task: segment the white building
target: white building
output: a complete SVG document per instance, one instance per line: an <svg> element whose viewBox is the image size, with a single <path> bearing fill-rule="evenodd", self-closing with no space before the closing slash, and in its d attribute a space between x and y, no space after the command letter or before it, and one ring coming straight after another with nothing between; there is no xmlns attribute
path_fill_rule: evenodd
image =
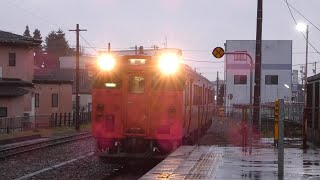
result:
<svg viewBox="0 0 320 180"><path fill-rule="evenodd" d="M79 59L79 97L80 111L86 112L91 111L92 106L91 85L91 80L88 74L87 67L86 65L96 61L96 57L82 56ZM70 79L73 80L72 97L73 103L75 108L76 95L75 88L75 80L76 75L75 71L76 67L76 57L74 56L68 56L66 57L61 57L59 58L60 64L60 69L57 74L58 77L66 79Z"/></svg>
<svg viewBox="0 0 320 180"><path fill-rule="evenodd" d="M276 98L288 100L291 100L292 74L292 40L263 40L262 45L262 55L261 78L261 103L274 102ZM231 106L235 104L249 104L250 100L250 59L245 55L225 55L225 64L226 92L225 96L227 106ZM255 40L227 40L225 46L226 52L244 51L249 53L255 64L255 50L256 44ZM253 64L252 91L252 99L254 94L254 66Z"/></svg>

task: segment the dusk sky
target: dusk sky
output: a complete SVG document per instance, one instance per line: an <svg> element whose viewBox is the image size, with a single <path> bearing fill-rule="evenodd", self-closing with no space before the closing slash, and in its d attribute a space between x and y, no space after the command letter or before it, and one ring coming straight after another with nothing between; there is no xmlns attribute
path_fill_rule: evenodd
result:
<svg viewBox="0 0 320 180"><path fill-rule="evenodd" d="M38 27L44 40L49 31L61 29L66 33L70 45L75 46L75 33L67 31L74 28L77 23L89 31L80 33L96 50L106 47L109 41L114 49L127 49L136 45L147 47L154 45L162 47L167 35L168 47L183 49L184 59L204 61L220 62L222 63L187 63L198 69L198 72L205 72L205 76L214 81L218 70L223 77L223 59L216 59L212 57L211 52L214 47L223 45L227 40L254 40L256 36L256 0L134 0L54 0L2 0L0 8L0 30L23 34L26 25L29 25L31 33ZM293 64L303 64L305 60L305 41L302 35L296 31L294 22L284 0L264 0L263 39L268 40L293 40ZM320 28L320 14L319 10L320 0L287 0L314 24ZM310 25L310 41L320 52L320 31ZM320 61L320 54L310 53L309 62ZM81 45L86 47L86 53L91 54L96 53L81 38ZM307 22L293 10L294 15L298 21ZM308 75L312 74L311 66L310 64ZM299 66L293 66L293 69L299 69ZM310 52L316 51L310 47ZM320 72L320 63L317 71Z"/></svg>

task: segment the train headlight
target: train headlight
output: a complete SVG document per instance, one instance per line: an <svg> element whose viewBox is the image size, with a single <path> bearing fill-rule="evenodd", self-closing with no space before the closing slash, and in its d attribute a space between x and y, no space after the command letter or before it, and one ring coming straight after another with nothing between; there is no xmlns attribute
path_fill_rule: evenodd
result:
<svg viewBox="0 0 320 180"><path fill-rule="evenodd" d="M98 61L98 66L101 70L108 71L112 71L110 70L114 69L115 65L116 65L116 61L114 57L112 55L107 54L99 56Z"/></svg>
<svg viewBox="0 0 320 180"><path fill-rule="evenodd" d="M159 61L159 67L162 73L163 72L165 74L169 74L167 75L174 74L179 68L180 62L180 58L175 54L171 53L173 54L164 54L160 56Z"/></svg>

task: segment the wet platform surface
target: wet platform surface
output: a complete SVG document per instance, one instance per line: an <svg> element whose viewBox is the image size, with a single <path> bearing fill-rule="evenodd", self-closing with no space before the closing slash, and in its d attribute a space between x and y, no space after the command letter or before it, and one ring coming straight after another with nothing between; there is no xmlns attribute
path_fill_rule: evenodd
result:
<svg viewBox="0 0 320 180"><path fill-rule="evenodd" d="M164 160L152 169L141 178L146 180L157 179L224 179L278 179L277 149L271 148L254 148L251 155L240 147L229 147L207 146L181 146ZM319 150L315 149L311 149L304 152L303 150L296 148L286 148L284 152L284 179L296 180L309 179L320 179L320 159Z"/></svg>

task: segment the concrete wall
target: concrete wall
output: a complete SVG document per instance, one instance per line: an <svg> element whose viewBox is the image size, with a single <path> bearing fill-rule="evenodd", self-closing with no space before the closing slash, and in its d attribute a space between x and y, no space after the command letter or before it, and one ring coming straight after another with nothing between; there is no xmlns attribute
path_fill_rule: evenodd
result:
<svg viewBox="0 0 320 180"><path fill-rule="evenodd" d="M291 99L292 70L292 41L288 40L265 40L262 44L262 62L261 85L261 103L269 102L273 102L276 98ZM233 100L227 100L227 105L249 103L250 101L250 73L249 69L250 59L248 58L243 61L235 61L235 55L227 55L225 59L226 83L226 97L228 97L228 94L233 94ZM255 41L251 40L232 40L226 42L226 52L245 51L249 53L253 59L253 62L255 62ZM265 85L265 75L278 75L278 85ZM234 75L247 75L247 84L239 85L234 85ZM286 88L284 84L290 85L290 89ZM252 88L254 87L254 69L253 72L253 84ZM254 91L252 90L252 96Z"/></svg>
<svg viewBox="0 0 320 180"><path fill-rule="evenodd" d="M5 78L17 78L21 79L25 81L31 82L33 78L34 70L34 51L33 49L25 48L19 48L15 47L11 48L7 47L0 47L0 66L2 70L2 77ZM9 53L16 53L16 66L9 66Z"/></svg>
<svg viewBox="0 0 320 180"><path fill-rule="evenodd" d="M35 107L35 114L38 115L44 115L58 112L56 113L72 112L72 85L70 84L35 84L35 93L39 93L39 107ZM52 107L52 94L58 94L58 107Z"/></svg>
<svg viewBox="0 0 320 180"><path fill-rule="evenodd" d="M65 69L76 69L76 57L74 56L66 56L64 57L60 57L59 60L60 64L60 68ZM79 68L82 69L86 69L86 64L89 64L95 61L98 58L94 57L81 56L79 60Z"/></svg>

